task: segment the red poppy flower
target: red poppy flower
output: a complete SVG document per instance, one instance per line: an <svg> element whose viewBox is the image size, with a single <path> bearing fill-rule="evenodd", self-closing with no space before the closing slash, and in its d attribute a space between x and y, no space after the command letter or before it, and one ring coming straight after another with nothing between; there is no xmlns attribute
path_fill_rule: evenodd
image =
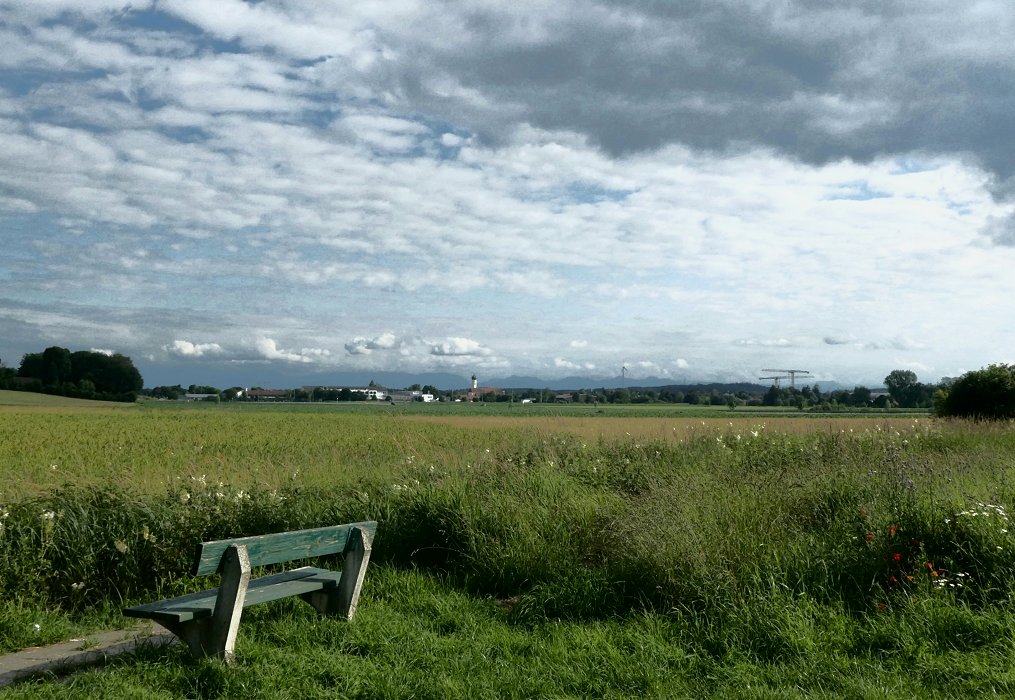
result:
<svg viewBox="0 0 1015 700"><path fill-rule="evenodd" d="M869 543L873 541L874 537L873 533L867 533L864 537L865 541Z"/></svg>
<svg viewBox="0 0 1015 700"><path fill-rule="evenodd" d="M893 554L892 559L895 561L900 561L901 559L901 554L897 552Z"/></svg>

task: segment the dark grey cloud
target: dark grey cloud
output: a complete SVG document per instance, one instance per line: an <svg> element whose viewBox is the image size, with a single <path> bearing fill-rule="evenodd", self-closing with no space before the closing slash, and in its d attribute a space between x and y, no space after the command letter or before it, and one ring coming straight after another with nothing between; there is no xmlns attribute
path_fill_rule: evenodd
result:
<svg viewBox="0 0 1015 700"><path fill-rule="evenodd" d="M400 94L416 107L443 113L495 142L519 122L579 132L614 156L678 143L715 152L763 146L812 164L848 158L863 162L882 156L917 152L970 156L998 177L999 193L1015 172L1015 135L1011 116L1015 103L1015 60L1008 30L1015 28L1015 5L989 1L964 9L951 3L896 1L836 3L809 1L650 2L632 1L570 3L565 10L524 17L499 7L473 8L457 18L462 35L449 38L446 32L418 33L399 68ZM460 94L433 86L447 84L442 75L464 88ZM391 40L404 46L404 35Z"/></svg>
<svg viewBox="0 0 1015 700"><path fill-rule="evenodd" d="M991 241L998 245L1011 247L1015 247L1015 215L1011 215L1005 218L1000 218L992 220L986 227L986 232Z"/></svg>

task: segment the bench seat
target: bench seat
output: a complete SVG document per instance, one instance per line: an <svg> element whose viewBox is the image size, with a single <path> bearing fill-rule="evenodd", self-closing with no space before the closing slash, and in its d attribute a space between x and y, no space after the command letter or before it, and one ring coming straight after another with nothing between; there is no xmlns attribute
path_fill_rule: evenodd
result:
<svg viewBox="0 0 1015 700"><path fill-rule="evenodd" d="M125 616L151 619L170 630L189 646L194 658L213 655L232 663L239 622L244 608L264 602L295 596L312 606L319 614L338 616L350 621L355 612L371 552L373 536L377 528L375 520L356 523L206 542L198 544L192 572L196 577L221 573L221 585L216 588L124 609ZM340 571L307 566L251 579L252 567L270 566L300 559L326 556L341 553L345 563Z"/></svg>
<svg viewBox="0 0 1015 700"><path fill-rule="evenodd" d="M299 596L313 592L337 588L343 572L312 567L303 567L250 580L243 603L244 608L254 605L293 596ZM126 609L122 612L127 616L167 623L179 623L212 617L219 594L219 587Z"/></svg>

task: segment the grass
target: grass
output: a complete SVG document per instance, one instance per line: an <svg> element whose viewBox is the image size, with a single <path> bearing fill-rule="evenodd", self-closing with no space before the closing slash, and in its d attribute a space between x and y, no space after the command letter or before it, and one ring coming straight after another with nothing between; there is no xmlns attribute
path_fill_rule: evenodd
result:
<svg viewBox="0 0 1015 700"><path fill-rule="evenodd" d="M38 393L6 390L0 390L0 411L12 408L20 409L29 408L58 409L62 411L70 409L121 408L134 405L121 403L71 398Z"/></svg>
<svg viewBox="0 0 1015 700"><path fill-rule="evenodd" d="M209 585L185 575L191 549L198 540L369 519L381 522L364 598L353 624L315 619L308 608L292 601L250 609L241 628L239 669L187 661L180 650L143 653L103 670L75 675L68 684L23 686L14 697L60 697L71 692L104 696L271 697L654 697L938 696L1011 693L1015 532L1009 534L1007 510L1014 500L1015 433L1009 427L939 422L813 418L679 422L676 418L547 417L541 422L502 416L488 418L290 410L143 410L124 412L15 413L6 460L24 460L16 497L3 496L0 539L0 646L8 649L116 622L120 602L147 601Z"/></svg>
<svg viewBox="0 0 1015 700"><path fill-rule="evenodd" d="M290 600L247 610L238 640L238 664L231 668L214 661L191 662L182 648L141 652L104 668L78 673L62 684L44 682L8 690L10 698L149 697L353 698L458 697L482 698L779 697L972 697L1015 692L1009 642L1015 617L1002 609L987 615L932 602L897 612L858 618L836 608L776 597L753 615L714 620L699 616L638 613L623 618L577 622L549 621L531 626L518 626L496 600L466 595L437 575L378 566L370 572L361 605L353 624L314 617L309 607Z"/></svg>

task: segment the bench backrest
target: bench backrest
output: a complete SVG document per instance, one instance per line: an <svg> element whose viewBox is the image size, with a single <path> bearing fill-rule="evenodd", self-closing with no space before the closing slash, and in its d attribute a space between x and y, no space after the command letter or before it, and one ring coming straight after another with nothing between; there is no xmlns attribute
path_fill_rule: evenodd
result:
<svg viewBox="0 0 1015 700"><path fill-rule="evenodd" d="M217 572L224 552L233 544L245 544L251 567L274 564L312 557L344 552L353 528L362 528L368 531L372 540L377 528L376 521L364 522L257 536L205 542L198 545L193 569L194 575L208 575Z"/></svg>

